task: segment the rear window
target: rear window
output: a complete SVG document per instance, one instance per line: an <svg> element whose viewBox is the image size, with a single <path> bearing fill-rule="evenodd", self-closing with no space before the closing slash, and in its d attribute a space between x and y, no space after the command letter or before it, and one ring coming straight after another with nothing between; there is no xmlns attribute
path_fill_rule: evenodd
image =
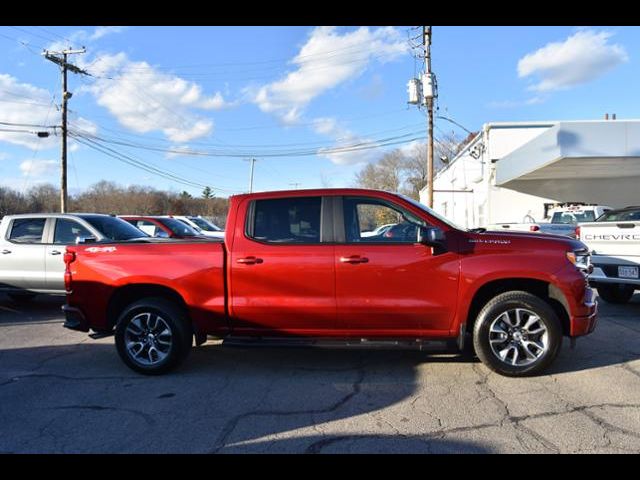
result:
<svg viewBox="0 0 640 480"><path fill-rule="evenodd" d="M42 243L42 240L46 219L42 218L29 218L27 219L15 219L13 222L11 232L9 238L12 241L16 243Z"/></svg>
<svg viewBox="0 0 640 480"><path fill-rule="evenodd" d="M272 243L320 243L321 203L321 197L300 197L296 198L261 200L254 201L254 209L253 222L249 227L249 236L257 240Z"/></svg>
<svg viewBox="0 0 640 480"><path fill-rule="evenodd" d="M126 221L119 218L108 216L89 215L85 216L80 216L101 233L104 236L111 240L118 241L129 240L137 238L148 237L147 234L136 228Z"/></svg>
<svg viewBox="0 0 640 480"><path fill-rule="evenodd" d="M591 222L595 221L595 216L594 211L590 211L578 212L558 212L554 213L551 222L552 223L573 224L583 222Z"/></svg>
<svg viewBox="0 0 640 480"><path fill-rule="evenodd" d="M611 211L607 212L597 219L598 222L603 222L626 221L640 221L640 210L624 210L622 211Z"/></svg>

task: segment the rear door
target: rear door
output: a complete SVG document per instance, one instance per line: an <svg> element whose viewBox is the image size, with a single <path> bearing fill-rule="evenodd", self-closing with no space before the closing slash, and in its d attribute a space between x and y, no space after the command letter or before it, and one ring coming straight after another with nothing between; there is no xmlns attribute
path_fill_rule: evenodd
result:
<svg viewBox="0 0 640 480"><path fill-rule="evenodd" d="M65 267L63 258L65 251L67 245L75 245L79 238L95 237L95 235L84 226L74 219L62 218L50 218L53 235L48 245L45 246L45 257L46 287L48 290L61 291L65 291L64 282L64 273Z"/></svg>
<svg viewBox="0 0 640 480"><path fill-rule="evenodd" d="M39 290L46 290L45 253L44 240L48 231L48 221L46 217L30 217L28 218L17 218L13 219L7 229L6 236L0 249L0 285L4 288Z"/></svg>
<svg viewBox="0 0 640 480"><path fill-rule="evenodd" d="M244 223L235 227L228 267L230 271L230 310L235 334L267 334L273 332L306 335L326 334L335 328L335 308L334 247L331 241L330 222L321 221L327 214L326 200L319 196L302 197L270 198L248 200L239 206L238 218L247 219Z"/></svg>

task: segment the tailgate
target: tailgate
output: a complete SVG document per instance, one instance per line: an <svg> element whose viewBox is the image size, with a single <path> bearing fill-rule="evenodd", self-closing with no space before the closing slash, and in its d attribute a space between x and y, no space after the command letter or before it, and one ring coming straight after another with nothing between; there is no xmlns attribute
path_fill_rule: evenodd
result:
<svg viewBox="0 0 640 480"><path fill-rule="evenodd" d="M623 257L640 256L640 222L626 221L628 222L597 222L580 224L580 240L586 244L592 252L598 255L606 255Z"/></svg>

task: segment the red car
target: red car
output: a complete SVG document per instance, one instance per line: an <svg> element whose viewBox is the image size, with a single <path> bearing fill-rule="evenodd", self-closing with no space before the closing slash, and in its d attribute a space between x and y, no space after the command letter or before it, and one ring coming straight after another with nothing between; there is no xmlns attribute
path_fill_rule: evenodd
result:
<svg viewBox="0 0 640 480"><path fill-rule="evenodd" d="M566 237L525 233L502 233L460 229L423 205L405 197L381 191L350 189L324 189L246 194L231 197L225 243L144 239L138 242L100 243L67 247L65 280L67 289L66 328L115 336L118 353L130 368L149 375L165 372L179 364L189 353L194 339L199 346L211 335L226 340L250 339L254 343L271 339L298 344L399 345L418 349L428 341L443 340L462 349L470 336L476 353L489 368L508 376L531 375L545 370L556 356L564 336L574 338L594 331L597 305L588 283L589 253L582 242ZM378 225L393 223L413 226L392 237L361 235Z"/></svg>
<svg viewBox="0 0 640 480"><path fill-rule="evenodd" d="M168 217L144 216L132 216L128 215L119 217L121 218L145 233L152 237L162 238L190 239L195 238L207 238L199 233L191 227L178 220Z"/></svg>

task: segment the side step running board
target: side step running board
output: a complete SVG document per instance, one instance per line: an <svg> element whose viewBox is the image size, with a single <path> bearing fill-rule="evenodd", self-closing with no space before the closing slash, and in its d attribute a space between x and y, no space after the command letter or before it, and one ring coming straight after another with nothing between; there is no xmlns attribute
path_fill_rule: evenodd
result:
<svg viewBox="0 0 640 480"><path fill-rule="evenodd" d="M337 348L392 349L430 350L446 351L451 349L451 342L446 340L396 339L334 339L300 338L252 337L228 337L223 340L222 345L229 347L294 347Z"/></svg>

